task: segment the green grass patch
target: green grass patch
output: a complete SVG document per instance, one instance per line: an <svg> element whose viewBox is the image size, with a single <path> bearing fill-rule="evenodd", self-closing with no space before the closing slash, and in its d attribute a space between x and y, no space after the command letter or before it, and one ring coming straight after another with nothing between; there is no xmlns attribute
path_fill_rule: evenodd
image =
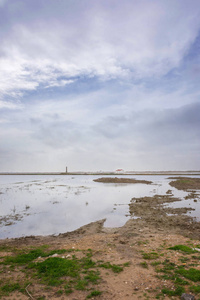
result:
<svg viewBox="0 0 200 300"><path fill-rule="evenodd" d="M168 249L177 251L181 251L188 254L197 253L197 251L192 249L191 247L183 245L176 245L176 246L168 248Z"/></svg>
<svg viewBox="0 0 200 300"><path fill-rule="evenodd" d="M130 262L127 262L122 265L125 267L126 267L130 266Z"/></svg>
<svg viewBox="0 0 200 300"><path fill-rule="evenodd" d="M90 282L85 279L79 279L74 287L76 290L85 290L89 283Z"/></svg>
<svg viewBox="0 0 200 300"><path fill-rule="evenodd" d="M175 290L170 289L166 288L162 289L162 293L169 296L181 296L185 291L184 287L180 286L177 286Z"/></svg>
<svg viewBox="0 0 200 300"><path fill-rule="evenodd" d="M142 254L143 258L143 259L152 260L157 259L159 256L159 254L155 252L152 252L148 253L144 253Z"/></svg>
<svg viewBox="0 0 200 300"><path fill-rule="evenodd" d="M183 285L188 285L189 283L189 282L183 279L176 275L174 275L173 277L172 275L172 279L176 284Z"/></svg>
<svg viewBox="0 0 200 300"><path fill-rule="evenodd" d="M91 292L86 298L87 299L92 298L96 296L98 296L102 294L102 292L97 290L95 290Z"/></svg>
<svg viewBox="0 0 200 300"><path fill-rule="evenodd" d="M2 272L5 268L5 271L9 270L12 277L12 271L23 272L28 280L32 279L33 283L39 283L44 285L44 289L49 289L53 286L55 290L55 295L60 296L64 294L67 295L71 294L75 290L93 290L88 296L90 298L100 295L102 292L94 289L93 286L98 285L101 280L100 271L101 268L110 269L112 272L117 273L123 271L124 267L128 267L130 264L129 262L119 265L108 262L100 261L97 262L93 260L93 253L91 249L84 251L82 250L79 258L78 259L74 253L79 250L73 250L74 252L70 256L62 257L52 255L56 254L61 255L67 252L72 252L71 248L67 250L63 249L57 249L49 251L46 247L42 247L38 248L24 249L20 251L16 251L16 255L4 257L1 263L2 267ZM10 283L6 282L6 278L0 281L0 297L5 294L8 295L15 290L19 290L20 292L25 293L25 287L20 287L20 283ZM42 260L36 261L39 257L43 258Z"/></svg>
<svg viewBox="0 0 200 300"><path fill-rule="evenodd" d="M37 271L39 279L40 278L47 280L59 278L63 276L77 277L79 273L81 268L80 264L77 259L65 259L58 257L52 257L48 258L42 262L40 262L30 265L30 268L35 268Z"/></svg>
<svg viewBox="0 0 200 300"><path fill-rule="evenodd" d="M168 273L175 269L176 267L175 263L170 262L168 259L165 259L164 263L163 261L163 268L160 269L160 271L164 273Z"/></svg>
<svg viewBox="0 0 200 300"><path fill-rule="evenodd" d="M142 262L140 264L141 267L148 269L148 265L146 261Z"/></svg>
<svg viewBox="0 0 200 300"><path fill-rule="evenodd" d="M5 264L9 264L13 263L14 264L18 264L23 265L28 263L41 256L42 257L46 256L45 255L45 253L40 249L34 249L36 250L32 250L28 253L24 253L16 255L17 256L6 257L4 261Z"/></svg>
<svg viewBox="0 0 200 300"><path fill-rule="evenodd" d="M176 270L176 274L177 273L190 280L194 282L200 281L200 270L198 270L193 268L187 269L189 270L185 269L181 268L183 269Z"/></svg>
<svg viewBox="0 0 200 300"><path fill-rule="evenodd" d="M192 285L191 287L190 285L190 291L196 294L200 293L200 285L194 286L196 285Z"/></svg>
<svg viewBox="0 0 200 300"><path fill-rule="evenodd" d="M8 293L21 289L20 285L18 284L20 283L11 283L13 284L9 283L11 284L6 284L1 287L1 291L5 292L3 293Z"/></svg>
<svg viewBox="0 0 200 300"><path fill-rule="evenodd" d="M89 281L93 283L93 284L97 284L100 278L100 273L97 269L97 271L91 270L92 271L88 271L86 276L84 278Z"/></svg>
<svg viewBox="0 0 200 300"><path fill-rule="evenodd" d="M97 265L102 268L109 269L110 269L115 273L119 273L123 271L123 267L119 265L113 264L109 263L111 262L108 262L104 263Z"/></svg>
<svg viewBox="0 0 200 300"><path fill-rule="evenodd" d="M11 256L7 256L4 261L4 264L15 264L24 265L30 262L31 262L39 257L46 257L51 256L54 254L62 254L66 252L66 250L65 249L61 249L53 250L48 252L44 252L43 247L39 248L37 248L32 250L28 252L21 251L22 253L17 254L19 255Z"/></svg>

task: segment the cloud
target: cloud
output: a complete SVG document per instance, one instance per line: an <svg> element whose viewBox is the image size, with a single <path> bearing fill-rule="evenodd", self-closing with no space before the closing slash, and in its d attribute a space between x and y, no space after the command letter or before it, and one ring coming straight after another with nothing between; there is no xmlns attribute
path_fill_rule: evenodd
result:
<svg viewBox="0 0 200 300"><path fill-rule="evenodd" d="M70 84L74 82L74 80L53 80L55 81L50 81L48 86L44 87L46 88L53 87L64 87L66 85Z"/></svg>
<svg viewBox="0 0 200 300"><path fill-rule="evenodd" d="M86 115L81 117L83 112L84 104L82 108L80 103L73 107L71 102L66 102L58 101L57 104L53 103L30 104L25 107L25 111L19 111L16 115L13 110L12 123L8 124L1 135L1 139L3 148L9 150L6 155L2 148L2 156L7 157L11 164L14 158L18 157L20 161L27 162L20 165L27 169L36 169L39 160L44 168L52 170L54 165L55 170L62 170L63 164L67 164L72 168L78 170L84 170L97 169L112 170L119 165L126 169L146 169L183 169L192 168L196 169L196 165L199 155L199 133L200 123L199 119L200 107L200 103L194 103L180 107L173 108L133 110L129 109L129 113L123 114L116 111L114 116L113 114L103 117L101 112L99 116L91 120L89 116L94 114L94 110L90 112L85 111ZM13 156L11 149L15 147L15 155ZM79 106L80 111L75 110ZM32 160L29 158L32 152ZM33 159L36 163L33 164Z"/></svg>
<svg viewBox="0 0 200 300"><path fill-rule="evenodd" d="M163 1L133 0L118 1L112 0L93 1L67 0L30 1L19 0L11 1L0 1L0 37L1 41L0 54L0 133L1 140L0 157L0 167L6 171L11 170L62 170L65 165L77 170L115 169L119 167L126 169L176 169L197 168L199 164L199 102L200 96L198 63L200 58L199 51L200 6L198 1L176 0Z"/></svg>
<svg viewBox="0 0 200 300"><path fill-rule="evenodd" d="M96 124L93 128L95 135L99 137L99 141L103 138L106 144L110 141L114 146L115 150L126 149L127 152L132 152L140 153L140 151L145 152L148 157L153 151L160 151L160 153L165 150L171 153L184 150L189 152L186 154L190 157L189 153L194 152L198 153L200 145L199 137L200 131L200 122L199 118L200 108L200 103L193 103L193 104L174 109L154 110L149 109L138 112L133 112L128 115L130 116L110 117L106 118L101 122Z"/></svg>
<svg viewBox="0 0 200 300"><path fill-rule="evenodd" d="M48 11L45 3L40 4L39 1L35 1L34 5L30 6L24 1L17 0L15 4L9 3L5 9L8 18L14 18L10 25L2 39L0 63L1 67L0 78L0 96L7 95L14 97L22 95L27 91L36 90L41 87L58 87L73 83L76 77L97 77L102 80L108 80L119 77L123 80L163 76L173 69L178 67L197 35L200 23L198 16L199 11L195 1L188 9L187 1L180 2L176 1L163 2L157 1L153 3L148 1L124 1L123 5L112 1L102 1L98 3L88 0L85 6L78 1L68 2L60 1L58 5L53 1L48 1ZM17 3L23 7L20 11ZM14 10L9 10L10 6ZM27 19L30 14L30 20Z"/></svg>
<svg viewBox="0 0 200 300"><path fill-rule="evenodd" d="M5 101L0 100L0 109L6 109L4 108L9 109L18 109L22 106L20 105L22 104L16 103Z"/></svg>

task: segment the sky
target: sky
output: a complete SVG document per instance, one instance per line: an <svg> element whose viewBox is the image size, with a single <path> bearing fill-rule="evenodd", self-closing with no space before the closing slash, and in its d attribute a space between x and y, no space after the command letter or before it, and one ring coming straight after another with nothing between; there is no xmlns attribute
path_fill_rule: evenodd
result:
<svg viewBox="0 0 200 300"><path fill-rule="evenodd" d="M126 171L163 170L200 170L200 0L56 0L0 0L0 172L63 172L67 166L69 171L113 171L120 167Z"/></svg>

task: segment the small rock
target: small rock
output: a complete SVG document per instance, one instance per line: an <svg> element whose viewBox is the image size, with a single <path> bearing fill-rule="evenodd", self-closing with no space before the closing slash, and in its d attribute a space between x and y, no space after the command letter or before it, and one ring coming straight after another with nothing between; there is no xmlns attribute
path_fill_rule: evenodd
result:
<svg viewBox="0 0 200 300"><path fill-rule="evenodd" d="M137 287L135 287L134 290L137 291L140 289Z"/></svg>
<svg viewBox="0 0 200 300"><path fill-rule="evenodd" d="M195 297L193 295L184 293L181 295L181 300L195 300Z"/></svg>
<svg viewBox="0 0 200 300"><path fill-rule="evenodd" d="M56 253L51 256L52 257L57 257L59 255Z"/></svg>

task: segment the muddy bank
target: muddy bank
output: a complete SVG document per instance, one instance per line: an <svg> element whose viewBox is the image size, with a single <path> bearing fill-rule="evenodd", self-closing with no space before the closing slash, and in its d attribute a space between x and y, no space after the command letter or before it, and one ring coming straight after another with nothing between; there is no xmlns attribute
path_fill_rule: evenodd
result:
<svg viewBox="0 0 200 300"><path fill-rule="evenodd" d="M2 299L9 300L19 299L23 300L34 299L43 299L80 300L87 299L88 295L95 295L92 299L97 299L104 300L111 299L115 300L158 299L171 299L163 292L166 288L170 291L175 290L176 284L172 281L163 279L162 274L156 269L156 265L165 266L167 261L171 264L180 264L180 259L184 259L185 255L168 249L176 245L191 245L195 248L199 246L199 241L184 237L177 232L177 228L171 228L163 226L163 223L148 223L146 219L137 219L135 220L129 220L122 228L104 228L104 220L88 224L73 232L62 234L58 236L37 237L33 236L22 238L0 241L0 261L4 262L7 257L14 257L21 253L29 253L34 249L45 249L50 252L54 250L54 254L46 258L37 257L32 263L41 264L49 260L68 260L72 261L84 258L88 259L86 255L89 253L89 263L98 264L103 261L105 266L124 266L121 272L114 274L112 270L103 268L93 269L88 272L89 276L94 275L99 275L98 281L87 286L80 286L78 287L73 284L74 278L70 281L68 277L62 277L62 281L56 283L59 285L48 285L37 279L36 274L31 269L24 266L11 264L12 268L8 265L0 264L1 278L0 288L4 289ZM8 295L4 294L5 286L17 287L16 283L25 288L13 290ZM193 254L193 258L187 257L187 263L189 264L198 262L199 253ZM59 254L60 249L67 250L66 254ZM185 290L189 292L190 287L187 283ZM67 282L71 282L72 289L70 290ZM102 293L96 296L94 291ZM178 295L172 299L181 299Z"/></svg>
<svg viewBox="0 0 200 300"><path fill-rule="evenodd" d="M200 178L181 177L180 177L170 177L167 179L175 179L175 180L170 182L169 184L173 187L177 188L179 190L183 190L185 191L193 189L195 190L199 190L200 188Z"/></svg>
<svg viewBox="0 0 200 300"><path fill-rule="evenodd" d="M101 177L103 178L94 179L93 181L97 182L108 183L137 183L148 184L152 184L152 181L142 180L138 180L130 178L123 178L113 177L115 178L109 177Z"/></svg>
<svg viewBox="0 0 200 300"><path fill-rule="evenodd" d="M149 226L153 226L156 228L160 228L165 231L166 230L170 230L173 232L177 232L186 236L189 236L200 240L200 223L193 218L185 214L194 209L184 207L180 208L176 208L166 207L165 204L174 202L182 200L174 197L170 195L156 195L152 197L132 198L130 205L129 203L129 208L130 216L136 216L142 218L143 222L145 222Z"/></svg>

